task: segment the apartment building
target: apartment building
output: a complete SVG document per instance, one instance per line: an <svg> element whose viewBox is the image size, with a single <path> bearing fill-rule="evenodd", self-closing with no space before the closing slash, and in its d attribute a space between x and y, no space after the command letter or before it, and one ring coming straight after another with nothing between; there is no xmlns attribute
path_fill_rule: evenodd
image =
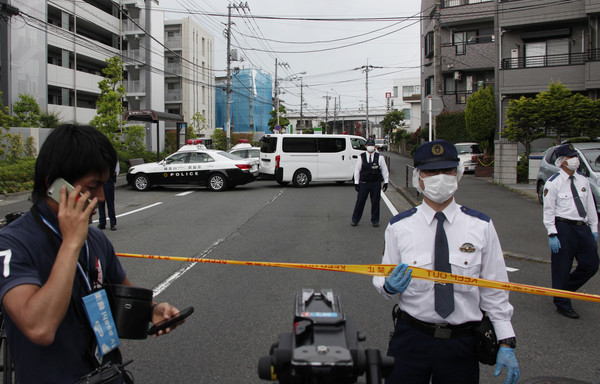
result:
<svg viewBox="0 0 600 384"><path fill-rule="evenodd" d="M396 110L404 112L404 129L410 132L415 132L421 125L421 85L420 78L408 78L406 79L395 79L393 82L393 86L390 99L388 97L388 110Z"/></svg>
<svg viewBox="0 0 600 384"><path fill-rule="evenodd" d="M547 90L551 81L560 82L570 89L596 99L600 96L600 35L599 28L600 0L572 0L558 1L536 0L422 0L423 19L422 24L422 99L431 94L441 95L446 111L464 110L468 96L483 86L494 85L499 110L497 128L505 126L505 111L510 99L533 95ZM436 5L439 1L441 8L437 10ZM422 116L426 118L425 107Z"/></svg>
<svg viewBox="0 0 600 384"><path fill-rule="evenodd" d="M125 65L126 106L128 110L148 109L164 111L164 83L163 12L158 9L158 0L12 0L11 5L19 9L21 15L12 18L6 25L4 39L1 44L8 53L0 65L3 91L6 95L5 104L10 106L17 101L20 93L29 94L36 98L41 109L57 113L62 121L86 124L96 115L96 101L99 94L98 82L102 80L102 69L106 67L106 59L113 56L121 56ZM149 149L156 150L157 143L164 143L164 123L160 122L160 129L151 129L148 125L146 142Z"/></svg>
<svg viewBox="0 0 600 384"><path fill-rule="evenodd" d="M202 136L209 137L213 134L215 125L215 92L214 59L214 37L206 30L189 18L179 20L165 20L164 34L165 44L164 64L165 68L165 111L183 115L185 121L190 123L195 114L199 113L206 119L205 126L200 132ZM166 125L167 130L175 128L175 121Z"/></svg>

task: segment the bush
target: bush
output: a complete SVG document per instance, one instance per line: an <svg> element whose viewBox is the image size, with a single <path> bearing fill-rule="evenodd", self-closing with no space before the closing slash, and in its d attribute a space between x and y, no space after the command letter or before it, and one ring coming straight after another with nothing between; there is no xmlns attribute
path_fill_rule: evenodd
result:
<svg viewBox="0 0 600 384"><path fill-rule="evenodd" d="M529 161L528 157L524 154L522 155L521 155L516 167L517 175L517 183L528 183L529 179Z"/></svg>
<svg viewBox="0 0 600 384"><path fill-rule="evenodd" d="M446 140L451 143L464 142L469 142L473 141L466 129L465 113L461 111L459 112L444 112L436 116L436 138Z"/></svg>
<svg viewBox="0 0 600 384"><path fill-rule="evenodd" d="M0 162L0 194L4 194L31 190L33 187L33 180L35 168L35 158L25 158L9 163L5 161Z"/></svg>

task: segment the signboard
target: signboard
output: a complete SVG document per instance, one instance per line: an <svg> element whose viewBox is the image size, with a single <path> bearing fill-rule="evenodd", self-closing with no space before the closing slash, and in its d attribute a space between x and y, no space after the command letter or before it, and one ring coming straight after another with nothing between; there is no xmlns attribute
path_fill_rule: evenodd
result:
<svg viewBox="0 0 600 384"><path fill-rule="evenodd" d="M429 95L425 97L427 100L426 111L429 111L431 108L431 112L433 116L436 116L441 113L444 107L444 105L441 97L437 95Z"/></svg>
<svg viewBox="0 0 600 384"><path fill-rule="evenodd" d="M281 126L277 124L276 126L275 124L274 130L279 131L281 128Z"/></svg>
<svg viewBox="0 0 600 384"><path fill-rule="evenodd" d="M385 95L386 99L390 99L392 96L393 95L389 92L385 92L387 93Z"/></svg>

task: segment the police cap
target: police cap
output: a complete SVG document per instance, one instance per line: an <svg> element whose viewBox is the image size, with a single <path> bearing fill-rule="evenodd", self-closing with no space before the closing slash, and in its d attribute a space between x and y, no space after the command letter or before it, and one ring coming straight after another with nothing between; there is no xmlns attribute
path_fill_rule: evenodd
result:
<svg viewBox="0 0 600 384"><path fill-rule="evenodd" d="M559 146L557 150L556 151L556 156L559 157L563 156L568 157L572 157L577 156L577 153L575 149L572 144L565 144L560 146Z"/></svg>
<svg viewBox="0 0 600 384"><path fill-rule="evenodd" d="M421 169L441 169L454 168L459 165L459 160L457 151L454 145L444 140L439 139L422 144L414 153L414 167Z"/></svg>
<svg viewBox="0 0 600 384"><path fill-rule="evenodd" d="M367 139L366 144L366 146L375 146L375 142L372 138L368 138L370 139Z"/></svg>

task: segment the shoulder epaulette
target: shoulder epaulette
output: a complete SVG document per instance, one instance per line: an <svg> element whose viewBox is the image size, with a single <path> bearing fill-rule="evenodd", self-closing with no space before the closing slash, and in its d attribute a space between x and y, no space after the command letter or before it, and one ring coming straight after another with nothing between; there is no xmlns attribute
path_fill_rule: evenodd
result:
<svg viewBox="0 0 600 384"><path fill-rule="evenodd" d="M417 212L417 208L413 208L408 210L407 210L396 215L390 220L390 225L391 225L403 219L411 216L415 213Z"/></svg>
<svg viewBox="0 0 600 384"><path fill-rule="evenodd" d="M557 176L558 178L559 173L558 172L554 174L547 180L549 181L553 181Z"/></svg>
<svg viewBox="0 0 600 384"><path fill-rule="evenodd" d="M483 213L469 208L464 206L461 206L460 210L467 215L475 217L487 222L490 222L490 217L489 217Z"/></svg>

